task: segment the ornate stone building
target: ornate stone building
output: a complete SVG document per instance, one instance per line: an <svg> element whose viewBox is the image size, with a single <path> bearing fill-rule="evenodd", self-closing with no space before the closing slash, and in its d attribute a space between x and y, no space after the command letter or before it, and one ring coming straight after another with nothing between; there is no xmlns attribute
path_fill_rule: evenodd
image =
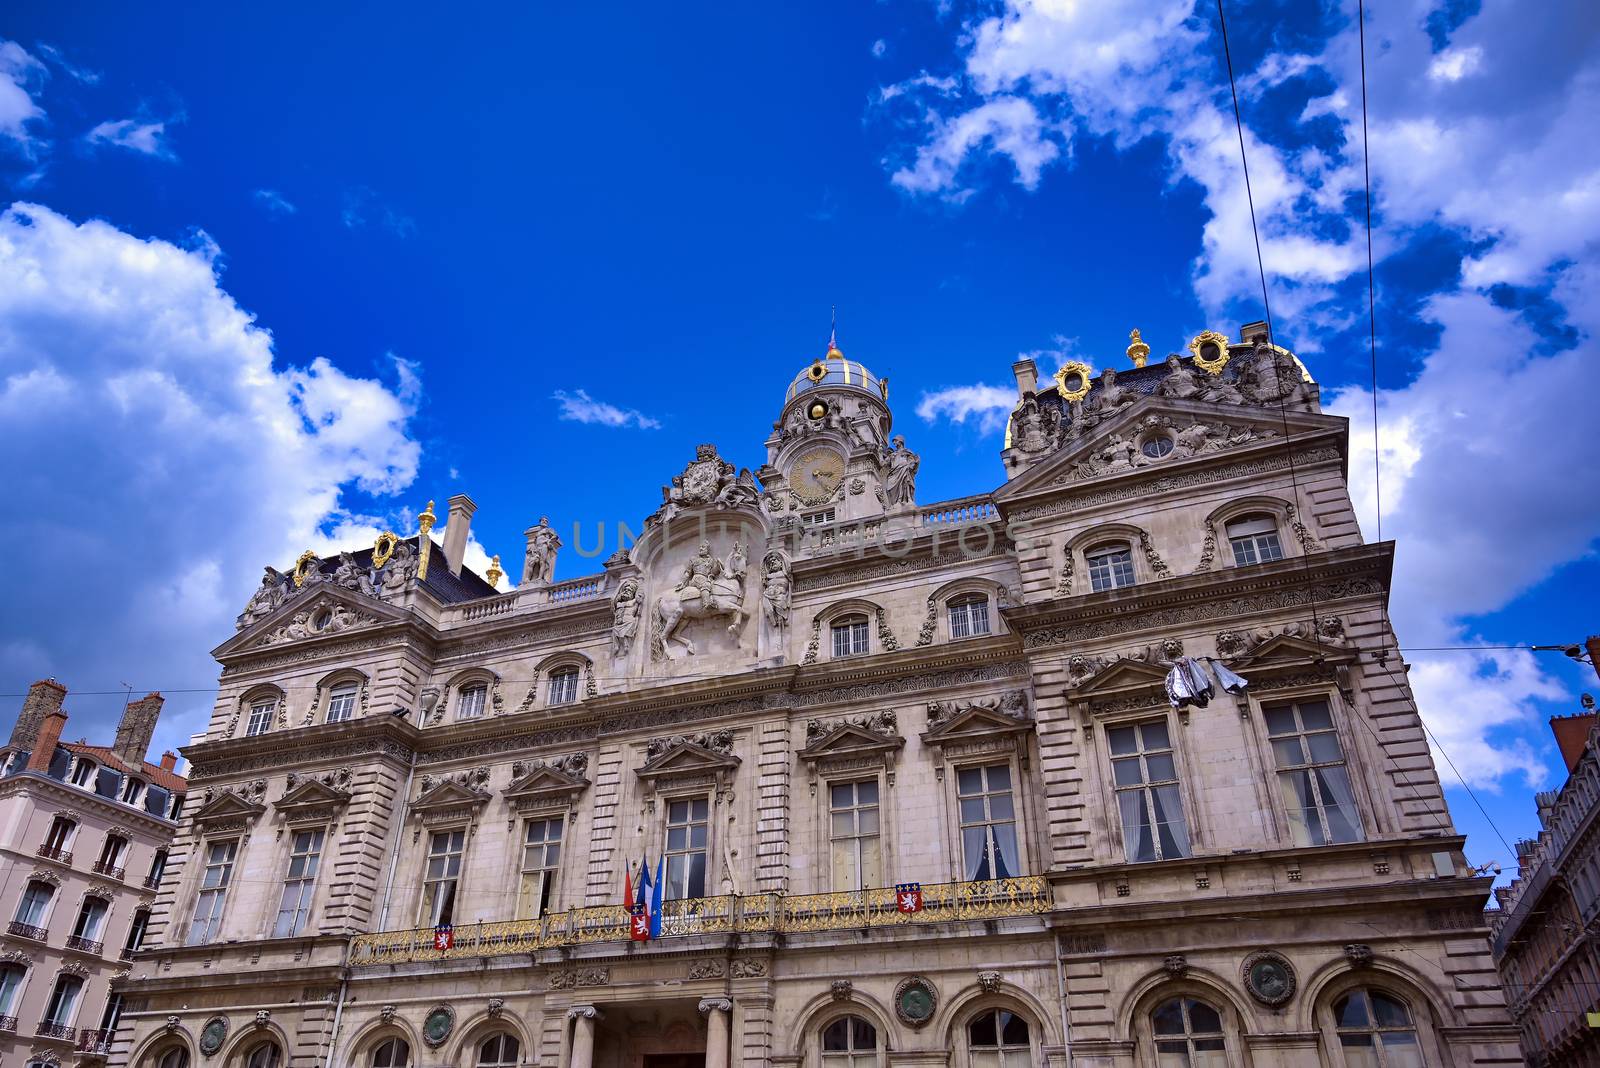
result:
<svg viewBox="0 0 1600 1068"><path fill-rule="evenodd" d="M462 565L473 502L454 497L441 543L427 509L420 534L268 574L221 647L221 692L205 737L188 749L202 802L190 808L130 983L118 1048L137 1068L470 1065L614 1066L1461 1065L1519 1061L1485 936L1487 884L1464 863L1385 614L1393 546L1362 543L1346 489L1347 423L1321 412L1310 376L1249 326L1242 342L1204 333L1187 356L1147 365L1142 341L1122 374L1070 364L1044 386L1023 360L997 489L950 502L917 501L918 456L892 430L886 383L832 346L787 386L759 470L739 470L706 444L673 477L634 540L585 578L551 581L561 542L546 520L530 528L520 587L506 594ZM645 870L662 893L658 937L636 942L624 900Z"/></svg>
<svg viewBox="0 0 1600 1068"><path fill-rule="evenodd" d="M6 1067L105 1063L118 1025L123 998L110 990L142 944L169 847L184 803L185 780L175 773L176 754L165 753L158 765L144 760L163 702L157 693L127 704L112 746L63 741L65 687L51 679L30 686L7 745L0 752L0 898L7 922L0 943L0 1063Z"/></svg>

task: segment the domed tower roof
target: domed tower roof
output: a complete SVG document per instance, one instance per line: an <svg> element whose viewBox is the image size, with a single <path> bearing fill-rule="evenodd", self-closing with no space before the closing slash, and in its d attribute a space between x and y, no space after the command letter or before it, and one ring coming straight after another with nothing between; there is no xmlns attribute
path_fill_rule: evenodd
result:
<svg viewBox="0 0 1600 1068"><path fill-rule="evenodd" d="M788 388L785 398L785 405L804 394L814 390L844 388L861 391L884 403L887 398L887 380L876 376L862 363L848 359L831 338L825 356L815 360L795 377Z"/></svg>

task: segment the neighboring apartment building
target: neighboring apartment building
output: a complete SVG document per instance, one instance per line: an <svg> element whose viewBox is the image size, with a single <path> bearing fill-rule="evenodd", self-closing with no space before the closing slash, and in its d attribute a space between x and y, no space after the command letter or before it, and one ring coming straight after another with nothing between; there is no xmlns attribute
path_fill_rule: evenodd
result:
<svg viewBox="0 0 1600 1068"><path fill-rule="evenodd" d="M1014 365L1018 391L994 491L928 505L916 498L920 459L892 432L887 384L833 346L774 394L763 464L740 471L705 444L672 477L626 552L589 520L573 548L610 553L599 573L552 582L560 539L544 519L528 529L520 585L506 594L462 564L474 502L455 496L440 544L427 508L419 534L268 572L217 656L221 691L205 736L186 749L202 799L186 815L127 994L116 1050L137 1068L408 1068L419 1065L671 1068L929 1066L1429 1066L1515 1064L1521 1059L1490 955L1483 909L1490 887L1464 860L1385 612L1394 546L1362 542L1346 486L1348 423L1321 411L1312 379L1254 323L1237 340L1202 333L1184 355L1100 374L1073 363L1042 386L1031 360ZM705 404L747 403L750 381L705 374ZM662 893L654 919L622 908L644 870ZM573 479L606 477L576 457L556 460Z"/></svg>
<svg viewBox="0 0 1600 1068"><path fill-rule="evenodd" d="M1519 872L1510 885L1495 891L1501 908L1493 916L1493 947L1511 1014L1521 1030L1522 1047L1530 1065L1600 1066L1600 994L1600 819L1600 729L1594 712L1554 718L1550 723L1570 775L1560 789L1537 794L1538 814L1542 829L1537 839L1517 842ZM1600 639L1590 639L1590 649L1600 653Z"/></svg>
<svg viewBox="0 0 1600 1068"><path fill-rule="evenodd" d="M163 703L155 693L127 704L111 747L61 741L68 718L62 707L68 690L52 679L31 686L7 745L0 753L0 903L7 921L0 944L0 1064L7 1068L102 1062L109 1055L123 1000L109 989L142 945L162 871L184 802L185 780L175 773L176 756L169 751L158 765L144 760Z"/></svg>

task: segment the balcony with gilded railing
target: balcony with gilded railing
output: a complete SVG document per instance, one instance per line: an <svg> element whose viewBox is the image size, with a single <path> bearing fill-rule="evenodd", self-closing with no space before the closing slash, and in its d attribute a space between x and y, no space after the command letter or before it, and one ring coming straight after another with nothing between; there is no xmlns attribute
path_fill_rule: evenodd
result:
<svg viewBox="0 0 1600 1068"><path fill-rule="evenodd" d="M1050 886L1042 875L999 880L923 885L923 910L902 913L893 887L793 896L772 894L738 895L669 901L663 904L661 937L758 933L783 934L916 926L930 923L990 920L1047 913L1051 906ZM617 904L572 909L538 918L454 926L451 948L437 950L433 928L385 932L356 936L351 944L350 962L358 966L501 956L595 943L626 942L630 939L630 918L624 906Z"/></svg>
<svg viewBox="0 0 1600 1068"><path fill-rule="evenodd" d="M975 536L962 528L991 528L999 523L999 512L987 494L965 497L921 507L911 517L881 516L805 525L797 528L792 536L798 539L797 550L801 555L814 556L865 552L879 545L904 546L906 540L933 531L937 533L949 531L952 539Z"/></svg>

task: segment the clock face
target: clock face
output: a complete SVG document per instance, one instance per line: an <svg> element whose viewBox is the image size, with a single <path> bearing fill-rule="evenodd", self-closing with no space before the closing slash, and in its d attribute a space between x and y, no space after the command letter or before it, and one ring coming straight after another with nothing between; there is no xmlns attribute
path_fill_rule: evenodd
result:
<svg viewBox="0 0 1600 1068"><path fill-rule="evenodd" d="M842 481L844 470L844 462L838 454L830 450L818 448L809 450L801 454L790 466L789 481L796 492L807 504L820 504L832 498Z"/></svg>

